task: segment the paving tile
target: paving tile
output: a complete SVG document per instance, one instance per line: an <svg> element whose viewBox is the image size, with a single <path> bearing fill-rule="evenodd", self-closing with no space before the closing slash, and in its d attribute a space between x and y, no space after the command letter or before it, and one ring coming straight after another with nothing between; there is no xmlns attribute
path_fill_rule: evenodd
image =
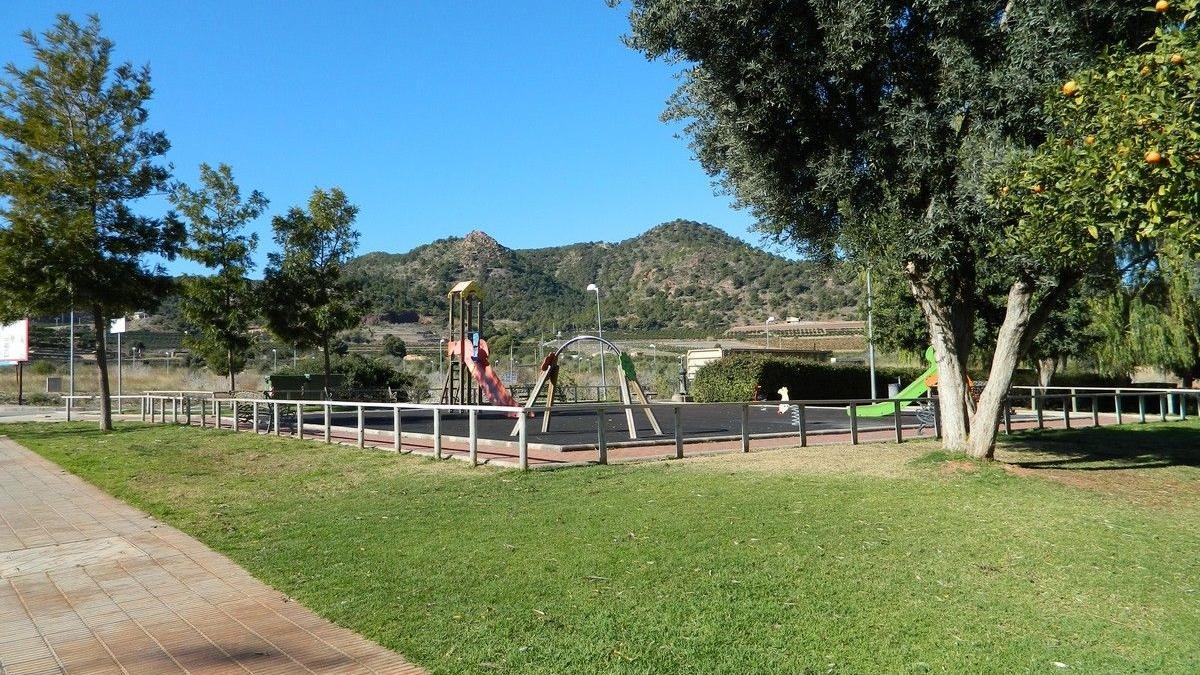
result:
<svg viewBox="0 0 1200 675"><path fill-rule="evenodd" d="M250 576L244 569L196 540L103 493L7 439L0 436L0 675L67 673L123 673L127 675L177 673L289 675L293 673L399 673L417 675L426 672L398 655L331 623Z"/></svg>

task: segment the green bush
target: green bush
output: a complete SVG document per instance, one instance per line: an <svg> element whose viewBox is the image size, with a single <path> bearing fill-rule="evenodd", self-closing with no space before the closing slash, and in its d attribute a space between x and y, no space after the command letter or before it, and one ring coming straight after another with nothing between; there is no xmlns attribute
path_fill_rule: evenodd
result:
<svg viewBox="0 0 1200 675"><path fill-rule="evenodd" d="M819 363L802 359L751 354L732 354L704 366L697 373L692 383L691 392L697 402L743 401L751 400L757 385L762 396L772 400L780 398L777 391L786 385L791 400L864 399L870 397L870 375L867 366ZM882 397L886 396L887 384L898 379L906 386L922 373L924 369L908 368L876 368L877 393Z"/></svg>

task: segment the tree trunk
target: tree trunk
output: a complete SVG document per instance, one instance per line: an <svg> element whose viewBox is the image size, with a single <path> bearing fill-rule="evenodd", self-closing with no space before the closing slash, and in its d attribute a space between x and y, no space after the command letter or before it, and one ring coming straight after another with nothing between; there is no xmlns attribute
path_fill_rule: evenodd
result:
<svg viewBox="0 0 1200 675"><path fill-rule="evenodd" d="M1061 298L1073 286L1074 276L1063 275L1042 300L1036 309L1032 308L1035 284L1028 278L1019 279L1010 287L1004 320L1000 328L988 380L973 418L968 455L976 459L993 459L998 427L1017 363L1026 352L1042 325Z"/></svg>
<svg viewBox="0 0 1200 675"><path fill-rule="evenodd" d="M232 395L236 390L236 383L235 378L236 374L234 370L234 358L232 349L227 350L227 361L229 390Z"/></svg>
<svg viewBox="0 0 1200 675"><path fill-rule="evenodd" d="M925 280L916 273L912 264L908 266L910 287L927 321L938 367L938 400L943 447L952 452L966 451L969 432L969 416L973 403L967 383L967 360L970 350L972 315L970 307L963 303L955 307L949 306L939 298Z"/></svg>
<svg viewBox="0 0 1200 675"><path fill-rule="evenodd" d="M1059 358L1055 357L1043 357L1038 359L1036 363L1037 369L1038 386L1041 394L1045 395L1054 375L1058 369L1059 365Z"/></svg>
<svg viewBox="0 0 1200 675"><path fill-rule="evenodd" d="M1022 279L1012 285L1008 297L1005 318L999 330L989 376L973 420L968 455L977 459L992 459L997 429L1015 369L1024 350L1032 319L1031 306L1034 289L1030 281Z"/></svg>
<svg viewBox="0 0 1200 675"><path fill-rule="evenodd" d="M93 305L93 312L94 326L96 341L95 352L98 370L100 393L100 429L104 432L112 431L112 424L109 377L106 350L106 328L102 308L98 305Z"/></svg>
<svg viewBox="0 0 1200 675"><path fill-rule="evenodd" d="M324 387L325 397L329 399L329 394L331 375L330 342L328 338L325 338L323 344L323 367Z"/></svg>

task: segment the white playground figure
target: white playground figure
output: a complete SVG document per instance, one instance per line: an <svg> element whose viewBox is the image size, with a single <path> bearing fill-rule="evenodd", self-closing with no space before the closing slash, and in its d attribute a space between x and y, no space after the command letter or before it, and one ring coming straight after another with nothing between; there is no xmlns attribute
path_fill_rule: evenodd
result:
<svg viewBox="0 0 1200 675"><path fill-rule="evenodd" d="M788 402L790 401L788 388L785 386L776 391L781 397L781 402L779 405L777 414L781 415L786 414L791 407Z"/></svg>

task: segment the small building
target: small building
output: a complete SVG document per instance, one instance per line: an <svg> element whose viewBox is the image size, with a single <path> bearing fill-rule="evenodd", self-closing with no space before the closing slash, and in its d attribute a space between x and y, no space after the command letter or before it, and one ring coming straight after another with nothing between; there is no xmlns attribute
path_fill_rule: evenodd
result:
<svg viewBox="0 0 1200 675"><path fill-rule="evenodd" d="M810 350L777 348L731 347L715 347L688 350L685 357L685 367L688 379L693 379L697 371L702 367L725 356L736 354L759 354L790 358L797 358L819 362L829 362L832 352L825 350Z"/></svg>

